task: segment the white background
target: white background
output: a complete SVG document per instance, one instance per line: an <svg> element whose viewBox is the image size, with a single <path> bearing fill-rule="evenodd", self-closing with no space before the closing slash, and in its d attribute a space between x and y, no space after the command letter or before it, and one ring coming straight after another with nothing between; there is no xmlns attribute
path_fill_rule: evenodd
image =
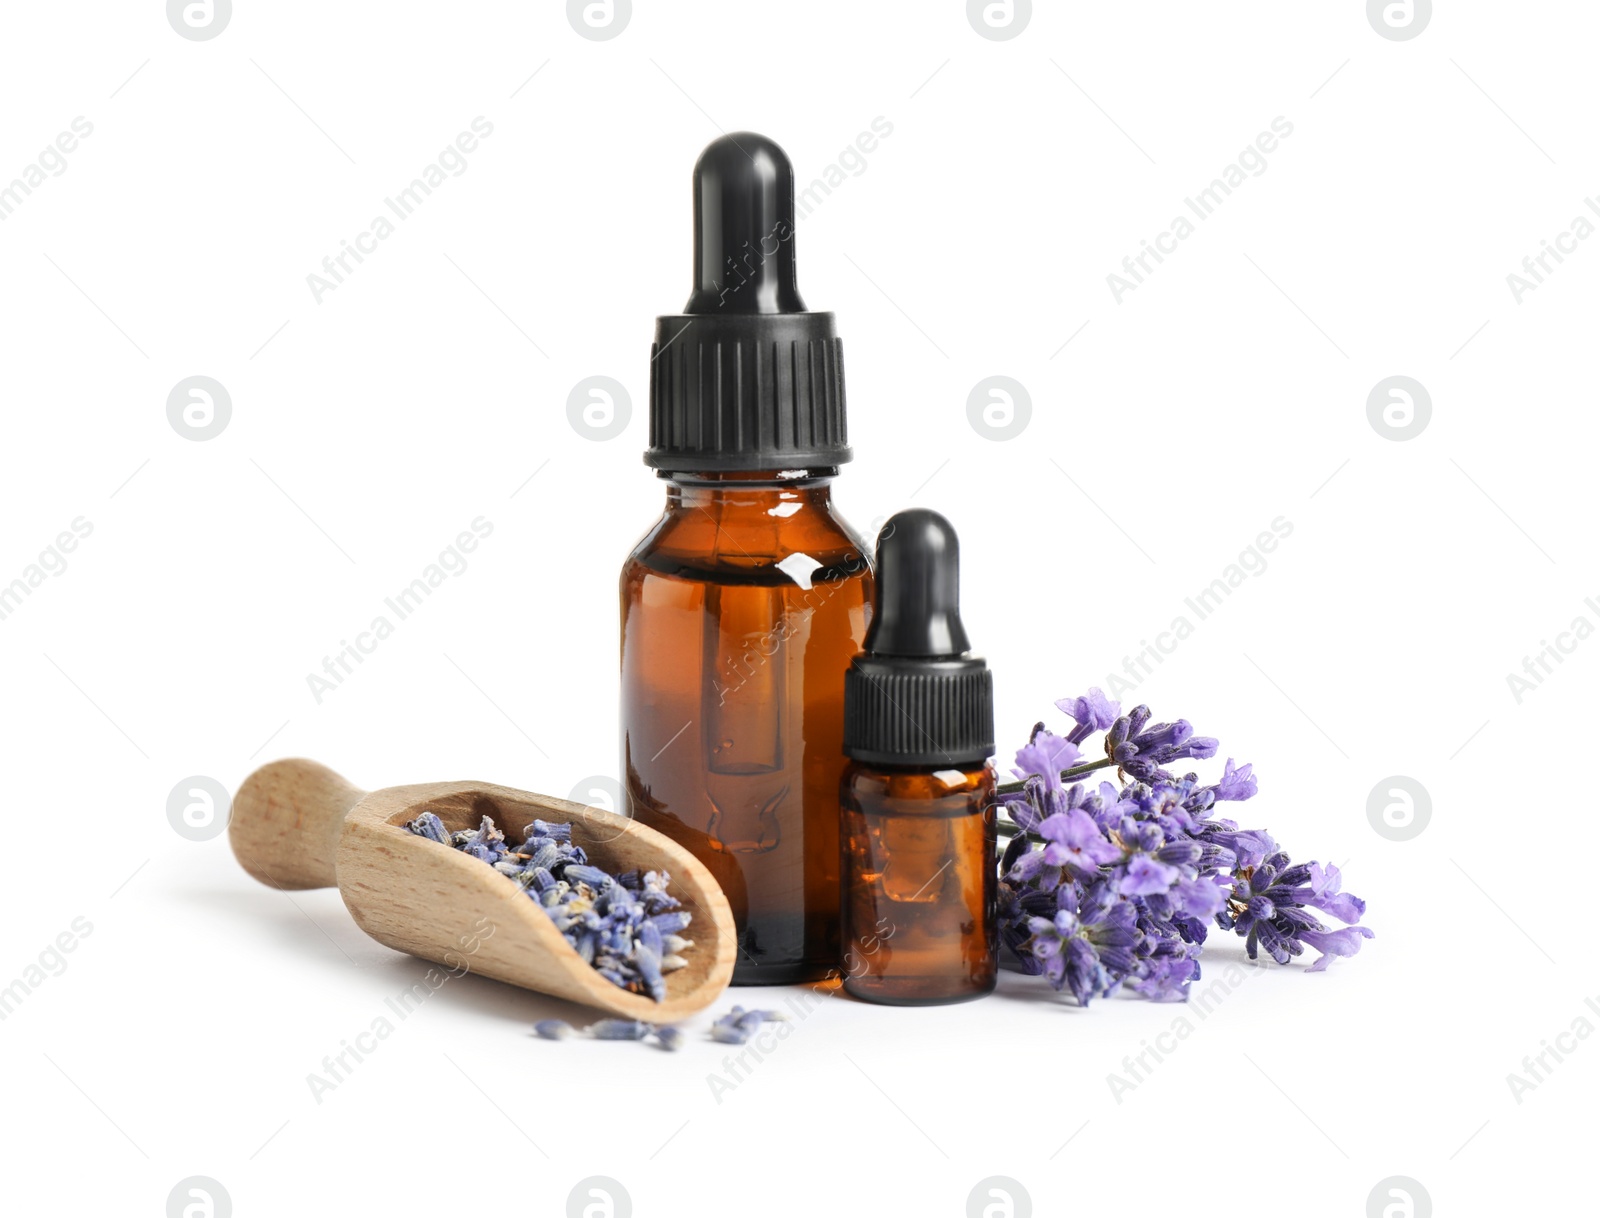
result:
<svg viewBox="0 0 1600 1218"><path fill-rule="evenodd" d="M1381 1178L1412 1177L1442 1213L1557 1212L1591 1153L1599 1039L1584 1041L1518 1104L1506 1079L1600 997L1591 939L1593 681L1600 642L1586 641L1519 702L1506 676L1593 607L1594 296L1600 241L1579 247L1519 304L1505 277L1571 225L1597 187L1593 5L1449 3L1414 40L1380 38L1359 3L1042 4L1012 40L980 38L958 2L638 3L619 38L580 38L558 3L239 3L220 37L185 41L148 1L7 5L0 45L0 183L20 173L80 115L94 130L0 225L5 477L0 484L0 585L20 576L80 516L94 531L0 626L7 807L1 987L82 916L94 929L1 1023L8 1210L161 1215L180 1177L220 1180L238 1213L559 1213L582 1176L619 1180L638 1214L961 1213L980 1178L1005 1174L1030 1193L1034 1211L1363 1214ZM192 774L233 787L271 757L316 756L365 786L472 777L558 794L616 770L616 571L663 497L640 458L653 315L679 311L689 291L689 168L719 128L770 133L810 182L882 116L894 129L799 228L800 284L811 308L835 310L846 346L854 446L835 497L860 529L912 502L945 511L962 531L968 631L996 668L1000 735L1013 749L1057 698L1105 681L1281 516L1293 534L1129 696L1194 724L1260 773L1262 794L1241 813L1300 857L1341 862L1379 937L1325 974L1261 968L1120 1104L1106 1079L1185 1011L1121 999L1083 1010L1019 976L981 1003L908 1012L829 999L719 1103L706 1082L726 1054L696 1022L677 1056L640 1045L530 1040L533 1019L582 1012L481 979L454 980L318 1104L305 1079L425 969L363 937L331 890L287 898L246 878L222 838L192 843L167 824L168 792ZM495 526L468 566L319 704L305 679L480 515ZM494 133L340 288L316 301L306 279L480 115ZM1282 115L1293 136L1119 305L1105 279ZM226 385L233 415L220 436L198 443L168 425L167 393L194 374ZM967 394L991 374L1026 386L1033 416L1017 440L994 442L968 423ZM614 441L588 439L567 421L568 391L596 374L627 386L632 420ZM1368 423L1368 391L1393 374L1425 384L1433 414L1420 436L1398 443ZM1368 821L1368 793L1398 774L1430 793L1433 819L1410 841L1387 840ZM1210 976L1244 955L1216 934Z"/></svg>

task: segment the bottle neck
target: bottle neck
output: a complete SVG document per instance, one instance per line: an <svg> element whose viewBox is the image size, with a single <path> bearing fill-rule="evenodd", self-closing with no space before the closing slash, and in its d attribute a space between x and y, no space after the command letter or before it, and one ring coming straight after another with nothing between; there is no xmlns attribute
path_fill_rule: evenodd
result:
<svg viewBox="0 0 1600 1218"><path fill-rule="evenodd" d="M692 509L733 504L770 510L787 506L790 513L809 508L826 509L831 505L831 484L838 471L833 466L806 470L717 473L665 473L668 508Z"/></svg>

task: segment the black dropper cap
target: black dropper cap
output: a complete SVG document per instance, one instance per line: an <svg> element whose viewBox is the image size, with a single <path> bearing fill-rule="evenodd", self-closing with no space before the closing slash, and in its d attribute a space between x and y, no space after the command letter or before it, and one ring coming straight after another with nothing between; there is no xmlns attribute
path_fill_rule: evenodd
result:
<svg viewBox="0 0 1600 1218"><path fill-rule="evenodd" d="M895 514L886 524L877 541L875 613L861 653L852 662L845 679L845 752L851 758L873 764L964 768L985 761L994 751L992 675L981 657L971 655L959 611L959 544L954 528L942 515L923 508Z"/></svg>
<svg viewBox="0 0 1600 1218"><path fill-rule="evenodd" d="M712 141L696 163L693 179L695 232L694 287L683 314L658 317L651 367L650 445L645 463L665 472L777 471L834 467L849 461L841 348L832 314L807 312L796 279L794 178L790 160L778 145L764 136L741 131Z"/></svg>

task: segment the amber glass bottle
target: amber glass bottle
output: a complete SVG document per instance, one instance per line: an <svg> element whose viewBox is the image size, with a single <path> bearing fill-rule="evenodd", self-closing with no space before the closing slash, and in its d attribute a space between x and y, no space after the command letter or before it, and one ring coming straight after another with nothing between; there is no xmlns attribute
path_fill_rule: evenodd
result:
<svg viewBox="0 0 1600 1218"><path fill-rule="evenodd" d="M846 991L859 998L892 1005L924 1005L962 1001L992 992L996 983L996 776L987 758L993 753L992 677L982 659L971 655L959 614L957 538L947 520L932 511L914 510L893 516L880 535L877 551L877 610L863 648L847 673L845 747L851 762L842 779L843 833L842 969Z"/></svg>
<svg viewBox="0 0 1600 1218"><path fill-rule="evenodd" d="M740 935L735 984L775 984L821 976L838 957L839 783L843 766L841 693L845 670L865 637L870 581L861 546L831 508L827 477L808 476L787 480L729 475L706 480L674 477L663 518L629 558L622 577L623 753L632 814L689 847L713 872L730 901Z"/></svg>
<svg viewBox="0 0 1600 1218"><path fill-rule="evenodd" d="M992 933L996 896L996 775L990 763L971 769L889 768L855 761L846 769L842 791L845 819L844 985L848 992L865 1000L894 1005L930 1005L982 996L995 989L997 964Z"/></svg>
<svg viewBox="0 0 1600 1218"><path fill-rule="evenodd" d="M625 563L621 581L622 754L629 813L682 843L710 868L730 901L740 938L734 984L773 984L818 978L838 964L843 674L866 635L871 603L871 570L860 541L832 508L831 481L852 454L846 442L842 364L832 314L806 312L795 282L792 171L780 147L757 134L735 133L709 145L694 169L695 287L684 314L659 318L651 381L651 445L645 460L667 481L666 511Z"/></svg>

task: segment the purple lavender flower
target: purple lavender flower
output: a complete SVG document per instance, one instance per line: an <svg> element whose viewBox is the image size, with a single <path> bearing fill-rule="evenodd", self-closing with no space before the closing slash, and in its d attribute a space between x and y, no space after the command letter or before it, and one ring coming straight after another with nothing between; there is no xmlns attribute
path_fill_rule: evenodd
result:
<svg viewBox="0 0 1600 1218"><path fill-rule="evenodd" d="M1199 967L1197 962L1189 955L1165 956L1150 962L1142 975L1129 981L1129 987L1147 999L1159 1002L1188 1001L1190 983L1198 977Z"/></svg>
<svg viewBox="0 0 1600 1218"><path fill-rule="evenodd" d="M1036 832L1043 820L1065 805L1066 801L1058 785L1053 790L1042 776L1030 775L1023 780L1021 791L1010 791L1001 796L1001 802L1010 819L1027 833Z"/></svg>
<svg viewBox="0 0 1600 1218"><path fill-rule="evenodd" d="M1325 971L1332 958L1353 956L1358 952L1362 938L1371 939L1375 933L1365 926L1348 926L1331 930L1303 930L1300 935L1301 940L1323 953L1306 971L1315 972Z"/></svg>
<svg viewBox="0 0 1600 1218"><path fill-rule="evenodd" d="M1140 937L1133 905L1115 897L1104 883L1098 883L1082 891L1074 884L1058 890L1058 908L1052 917L1031 917L1027 922L1032 935L1032 951L1046 980L1057 990L1069 989L1080 1004L1087 1006L1093 997L1108 995L1136 967L1132 949Z"/></svg>
<svg viewBox="0 0 1600 1218"><path fill-rule="evenodd" d="M1047 843L1041 854L1044 865L1066 867L1079 879L1089 879L1097 875L1100 866L1120 858L1122 852L1104 837L1094 819L1078 807L1051 814L1040 823L1038 831Z"/></svg>
<svg viewBox="0 0 1600 1218"><path fill-rule="evenodd" d="M1182 880L1172 887L1172 895L1177 908L1192 919L1208 920L1221 911L1226 903L1227 884L1213 876L1198 876L1193 879Z"/></svg>
<svg viewBox="0 0 1600 1218"><path fill-rule="evenodd" d="M1240 801L1253 797L1257 792L1257 783L1252 772L1253 766L1248 763L1236 769L1232 757L1226 760L1223 776L1213 788L1215 800Z"/></svg>
<svg viewBox="0 0 1600 1218"><path fill-rule="evenodd" d="M1242 867L1236 874L1234 887L1223 912L1218 915L1219 925L1245 936L1247 953L1254 959L1260 946L1282 964L1303 953L1305 943L1324 953L1312 968L1321 972L1333 956L1352 956L1358 951L1362 940L1374 935L1365 927L1350 927L1331 931L1307 911L1306 897L1313 897L1346 912L1333 915L1352 922L1363 913L1366 905L1357 898L1327 890L1338 886L1338 869L1317 868L1317 882L1312 882L1312 865L1294 865L1281 850L1254 867ZM1318 886L1323 890L1319 898L1315 892Z"/></svg>
<svg viewBox="0 0 1600 1218"><path fill-rule="evenodd" d="M1147 726L1150 715L1149 707L1141 705L1128 715L1117 719L1106 739L1106 754L1118 763L1120 769L1138 780L1147 782L1170 778L1162 767L1176 760L1187 758L1208 758L1214 755L1219 743L1214 738L1193 736L1193 727L1185 720Z"/></svg>
<svg viewBox="0 0 1600 1218"><path fill-rule="evenodd" d="M1235 822L1228 820L1207 821L1199 827L1198 837L1203 841L1213 844L1233 856L1233 868L1244 869L1257 867L1267 858L1278 852L1278 846L1272 837L1263 830L1240 830Z"/></svg>
<svg viewBox="0 0 1600 1218"><path fill-rule="evenodd" d="M1060 773L1077 763L1081 756L1080 750L1073 743L1046 730L1039 724L1035 728L1029 744L1016 752L1016 767L1012 772L1021 780L1035 774L1043 779L1048 790L1057 791L1061 786Z"/></svg>
<svg viewBox="0 0 1600 1218"><path fill-rule="evenodd" d="M1177 868L1159 862L1142 853L1133 857L1122 872L1117 891L1126 896L1141 896L1165 893L1175 885L1181 877Z"/></svg>
<svg viewBox="0 0 1600 1218"><path fill-rule="evenodd" d="M1295 896L1301 903L1318 909L1348 923L1357 923L1364 914L1366 906L1362 899L1340 891L1342 879L1338 868L1330 863L1325 867L1313 862L1309 867L1309 883L1306 888L1296 890Z"/></svg>
<svg viewBox="0 0 1600 1218"><path fill-rule="evenodd" d="M1373 932L1358 925L1327 929L1312 910L1354 924L1365 914L1365 902L1341 890L1342 878L1332 865L1294 865L1269 834L1209 815L1217 802L1248 800L1258 792L1252 766L1227 759L1220 780L1207 786L1193 772L1178 778L1162 767L1184 758L1211 758L1218 746L1184 720L1152 724L1149 707L1140 705L1125 715L1097 689L1056 704L1077 723L1064 739L1037 725L1016 758L1020 786L1003 789L1002 799L1015 833L1003 854L997 903L1000 942L1021 972L1044 976L1057 990L1070 990L1081 1004L1124 985L1152 1001L1181 1001L1200 974L1199 953L1212 923L1240 934L1252 959L1262 950L1284 964L1310 947L1321 953L1312 970L1324 970L1333 957L1353 955ZM1076 746L1097 730L1106 732L1102 749L1127 778L1120 790L1106 781L1090 792L1081 784L1065 787L1060 774L1080 761Z"/></svg>
<svg viewBox="0 0 1600 1218"><path fill-rule="evenodd" d="M1120 791L1111 783L1102 781L1095 792L1080 795L1081 806L1093 817L1103 833L1109 837L1120 828L1125 819L1138 811L1137 804L1133 797L1137 791L1131 784Z"/></svg>
<svg viewBox="0 0 1600 1218"><path fill-rule="evenodd" d="M1058 700L1054 705L1075 720L1077 725L1067 736L1067 740L1074 745L1079 744L1095 731L1103 731L1111 727L1120 713L1120 703L1108 699L1098 687L1091 687L1087 694L1074 698Z"/></svg>

